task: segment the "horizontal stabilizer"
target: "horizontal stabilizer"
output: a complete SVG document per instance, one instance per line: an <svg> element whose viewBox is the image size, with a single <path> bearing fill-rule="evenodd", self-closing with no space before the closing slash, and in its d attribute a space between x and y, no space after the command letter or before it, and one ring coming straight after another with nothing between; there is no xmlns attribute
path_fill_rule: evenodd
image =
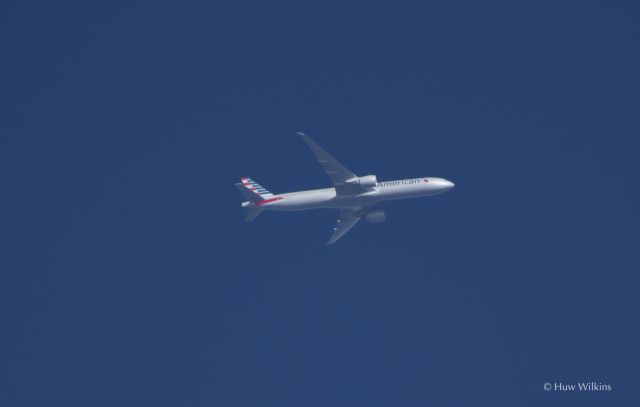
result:
<svg viewBox="0 0 640 407"><path fill-rule="evenodd" d="M259 214L263 212L263 208L249 207L247 214L245 218L245 222L250 222L254 220Z"/></svg>

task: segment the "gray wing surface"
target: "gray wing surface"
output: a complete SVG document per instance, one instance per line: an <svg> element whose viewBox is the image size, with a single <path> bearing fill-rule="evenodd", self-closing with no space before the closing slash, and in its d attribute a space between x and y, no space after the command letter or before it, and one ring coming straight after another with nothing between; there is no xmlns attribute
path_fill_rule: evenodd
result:
<svg viewBox="0 0 640 407"><path fill-rule="evenodd" d="M363 218L359 214L363 208L359 208L347 209L341 209L341 215L337 222L337 226L334 228L334 232L333 234L327 243L328 246L334 243L342 237L354 226Z"/></svg>
<svg viewBox="0 0 640 407"><path fill-rule="evenodd" d="M297 133L305 142L316 157L318 161L323 167L326 173L330 177L337 192L347 193L353 190L352 185L347 185L345 181L353 178L357 178L357 176L334 158L321 147L313 141L310 137L303 133L297 131Z"/></svg>

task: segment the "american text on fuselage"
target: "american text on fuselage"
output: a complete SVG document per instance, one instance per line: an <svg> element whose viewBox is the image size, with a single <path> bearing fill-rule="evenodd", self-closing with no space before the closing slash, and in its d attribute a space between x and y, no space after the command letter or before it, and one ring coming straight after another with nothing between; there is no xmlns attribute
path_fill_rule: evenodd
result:
<svg viewBox="0 0 640 407"><path fill-rule="evenodd" d="M397 180L389 181L377 182L376 187L381 188L391 186L406 185L417 184L421 182L428 182L428 178L411 178L413 179L409 179Z"/></svg>

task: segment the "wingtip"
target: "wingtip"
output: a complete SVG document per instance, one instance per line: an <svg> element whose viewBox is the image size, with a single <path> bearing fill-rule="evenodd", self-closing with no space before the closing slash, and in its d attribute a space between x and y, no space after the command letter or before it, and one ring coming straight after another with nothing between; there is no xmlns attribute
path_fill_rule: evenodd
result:
<svg viewBox="0 0 640 407"><path fill-rule="evenodd" d="M325 244L326 246L335 244L338 239L339 241L339 238L335 238L335 236L331 236L331 237ZM335 232L335 229L334 230Z"/></svg>

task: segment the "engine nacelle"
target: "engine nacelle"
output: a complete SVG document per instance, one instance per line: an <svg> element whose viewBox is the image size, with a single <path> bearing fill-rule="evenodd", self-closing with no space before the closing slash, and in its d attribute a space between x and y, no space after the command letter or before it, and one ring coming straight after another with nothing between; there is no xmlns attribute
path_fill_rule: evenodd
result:
<svg viewBox="0 0 640 407"><path fill-rule="evenodd" d="M385 214L384 210L375 210L366 214L365 217L366 220L372 223L375 223L384 222L386 218L386 214Z"/></svg>
<svg viewBox="0 0 640 407"><path fill-rule="evenodd" d="M360 177L350 180L346 181L351 184L359 185L366 188L372 188L376 186L377 184L377 177L374 175L368 175Z"/></svg>

